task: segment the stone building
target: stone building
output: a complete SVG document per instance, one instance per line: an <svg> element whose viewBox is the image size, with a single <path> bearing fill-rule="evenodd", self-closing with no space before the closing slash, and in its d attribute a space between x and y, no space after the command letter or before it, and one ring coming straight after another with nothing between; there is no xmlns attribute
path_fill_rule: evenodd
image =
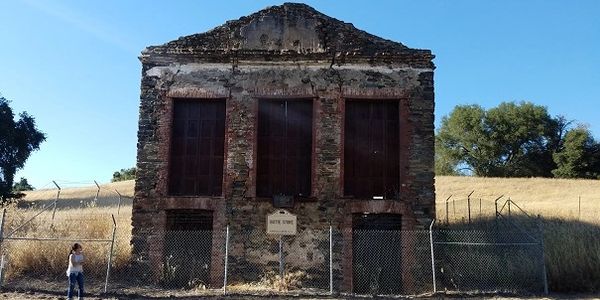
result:
<svg viewBox="0 0 600 300"><path fill-rule="evenodd" d="M183 37L159 46L149 46L141 53L142 70L135 198L133 206L133 247L139 261L157 270L165 263L165 237L170 230L204 230L220 232L229 224L231 231L252 229L264 232L266 216L276 210L276 206L284 206L298 218L298 231L333 227L346 232L338 270L342 277L344 289L352 290L352 229L395 229L412 230L426 227L434 217L434 115L433 56L429 50L412 49L400 43L380 38L357 29L352 25L327 16L306 5L288 3L268 8L202 33ZM222 253L216 245L223 241L213 234L209 280L217 285L222 282Z"/></svg>

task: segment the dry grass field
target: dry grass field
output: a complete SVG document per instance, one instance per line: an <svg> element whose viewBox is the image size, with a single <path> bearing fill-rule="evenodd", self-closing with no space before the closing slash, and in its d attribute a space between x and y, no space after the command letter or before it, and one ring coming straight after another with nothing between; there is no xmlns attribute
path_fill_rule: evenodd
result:
<svg viewBox="0 0 600 300"><path fill-rule="evenodd" d="M545 218L559 218L575 220L579 218L579 199L581 199L581 221L600 225L600 180L547 179L543 178L496 178L438 176L436 180L436 205L437 217L441 220L445 219L445 200L452 195L449 201L449 219L466 217L467 213L467 195L473 191L471 198L471 214L476 217L479 213L479 198L482 202L482 215L493 215L495 211L494 206L494 200L502 195L504 196L499 202L501 206L508 197L530 214L535 215L539 214ZM454 215L453 200L456 213Z"/></svg>
<svg viewBox="0 0 600 300"><path fill-rule="evenodd" d="M449 208L449 220L460 220L467 215L467 195L473 191L471 198L471 212L473 217L479 216L479 199L481 199L481 214L494 216L494 200L500 196L504 196L498 203L503 204L508 197L530 214L550 218L579 219L579 199L581 199L581 221L600 224L600 180L582 180L531 178L492 178L470 177L438 176L436 180L436 197L437 217L441 220L445 220L445 201L450 195ZM118 190L124 197L124 204L130 204L133 196L134 181L124 181L102 185L96 206L111 206L116 204L117 196L114 191ZM81 207L91 201L95 197L97 189L94 185L86 187L70 188L61 190L59 207ZM25 203L31 203L42 204L56 197L56 189L48 189L26 192Z"/></svg>
<svg viewBox="0 0 600 300"><path fill-rule="evenodd" d="M468 215L467 206L467 196L471 191L471 214L473 219L491 219L495 212L494 199L503 196L498 202L500 206L509 198L534 217L540 214L544 230L547 271L551 290L559 292L600 292L600 180L573 180L525 178L436 177L437 219L444 224L447 212L450 225L465 222ZM125 181L101 186L99 195L96 200L96 186L62 190L55 221L49 221L50 212L20 232L28 236L42 233L63 236L87 236L91 238L109 237L112 230L111 214L117 216L117 235L116 262L117 268L125 265L130 256L131 200L133 193L133 181ZM64 256L68 243L59 247L54 243L21 241L12 243L12 247L19 247L19 255L11 260L8 276L42 269L46 272L57 273L64 272ZM13 228L37 212L42 205L50 203L56 198L56 189L26 192L26 198L17 206L9 207L6 229ZM98 272L104 270L101 266L105 261L103 245L92 246L99 248L91 251L101 253L97 257L88 259L88 266L96 263ZM120 213L116 214L116 189L125 197ZM581 205L581 214L579 210L579 198ZM513 213L518 211L513 205ZM451 198L446 206L447 197ZM508 213L505 206L503 213Z"/></svg>

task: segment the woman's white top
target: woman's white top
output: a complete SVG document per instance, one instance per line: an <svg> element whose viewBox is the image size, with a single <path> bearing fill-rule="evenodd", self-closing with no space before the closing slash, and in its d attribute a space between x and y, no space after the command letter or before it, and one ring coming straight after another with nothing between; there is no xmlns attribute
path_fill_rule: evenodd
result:
<svg viewBox="0 0 600 300"><path fill-rule="evenodd" d="M68 276L73 273L78 273L83 271L82 265L80 264L76 266L73 265L72 261L79 263L83 261L83 254L78 254L80 255L74 254L70 254L69 257L69 261L68 268L66 272L67 276Z"/></svg>

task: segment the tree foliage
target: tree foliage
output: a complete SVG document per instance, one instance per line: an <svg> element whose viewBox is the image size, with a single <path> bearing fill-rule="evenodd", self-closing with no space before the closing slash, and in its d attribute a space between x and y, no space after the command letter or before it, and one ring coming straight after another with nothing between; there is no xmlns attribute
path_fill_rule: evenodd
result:
<svg viewBox="0 0 600 300"><path fill-rule="evenodd" d="M122 169L113 173L113 178L112 176L111 182L116 182L120 181L131 180L136 178L136 167L126 169Z"/></svg>
<svg viewBox="0 0 600 300"><path fill-rule="evenodd" d="M595 173L590 168L596 168L598 155L593 155L595 142L591 140L582 141L577 129L567 130L570 123L563 116L552 117L545 107L528 102L506 102L487 110L478 105L459 105L449 115L444 117L436 137L436 172L452 175L463 173L489 177L568 177L593 177ZM586 137L591 137L589 130L585 129ZM587 171L575 171L580 167ZM576 149L585 154L577 154Z"/></svg>
<svg viewBox="0 0 600 300"><path fill-rule="evenodd" d="M25 112L19 113L19 119L15 120L9 101L3 97L0 97L0 200L3 202L12 197L13 182L16 171L24 167L25 162L33 151L38 150L40 145L45 139L45 134L39 131L36 127L34 118Z"/></svg>
<svg viewBox="0 0 600 300"><path fill-rule="evenodd" d="M23 191L28 191L35 190L35 188L29 184L27 179L23 177L21 177L19 182L16 182L13 186L13 193L15 193Z"/></svg>
<svg viewBox="0 0 600 300"><path fill-rule="evenodd" d="M552 171L555 176L561 178L600 178L600 144L592 137L588 128L582 125L567 132L564 139L560 152L554 153L554 159L557 165L556 169Z"/></svg>

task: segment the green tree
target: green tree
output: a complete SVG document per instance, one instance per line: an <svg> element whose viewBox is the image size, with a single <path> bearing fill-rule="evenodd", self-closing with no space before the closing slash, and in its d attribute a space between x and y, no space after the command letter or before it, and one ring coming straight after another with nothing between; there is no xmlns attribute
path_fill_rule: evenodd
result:
<svg viewBox="0 0 600 300"><path fill-rule="evenodd" d="M496 107L486 110L478 105L459 105L447 116L443 117L441 126L436 136L437 148L436 159L442 160L435 163L438 170L460 172L461 168L477 176L502 177L552 176L552 171L555 167L552 155L557 149L566 123L562 117L552 118L548 113L546 108L529 102L505 102Z"/></svg>
<svg viewBox="0 0 600 300"><path fill-rule="evenodd" d="M442 148L442 143L440 142L438 137L436 137L435 150L435 171L436 175L450 176L454 176L463 175L462 171L457 169L458 162L445 151L442 151L441 146Z"/></svg>
<svg viewBox="0 0 600 300"><path fill-rule="evenodd" d="M562 178L600 178L600 144L594 140L588 128L584 126L580 126L570 130L566 133L560 152L555 153L553 157L557 167L552 173L557 177Z"/></svg>
<svg viewBox="0 0 600 300"><path fill-rule="evenodd" d="M3 97L0 97L0 200L4 202L11 198L14 178L16 171L24 167L26 161L32 152L39 149L39 145L45 140L45 135L36 128L34 118L25 112L19 113L19 120L15 121L13 111L9 105L9 101Z"/></svg>
<svg viewBox="0 0 600 300"><path fill-rule="evenodd" d="M131 180L136 178L136 167L126 169L122 169L113 173L113 177L110 182L116 182L120 181Z"/></svg>
<svg viewBox="0 0 600 300"><path fill-rule="evenodd" d="M35 188L29 184L26 178L22 177L21 177L19 182L16 182L13 186L13 193L15 193L23 191L28 191L35 190Z"/></svg>

